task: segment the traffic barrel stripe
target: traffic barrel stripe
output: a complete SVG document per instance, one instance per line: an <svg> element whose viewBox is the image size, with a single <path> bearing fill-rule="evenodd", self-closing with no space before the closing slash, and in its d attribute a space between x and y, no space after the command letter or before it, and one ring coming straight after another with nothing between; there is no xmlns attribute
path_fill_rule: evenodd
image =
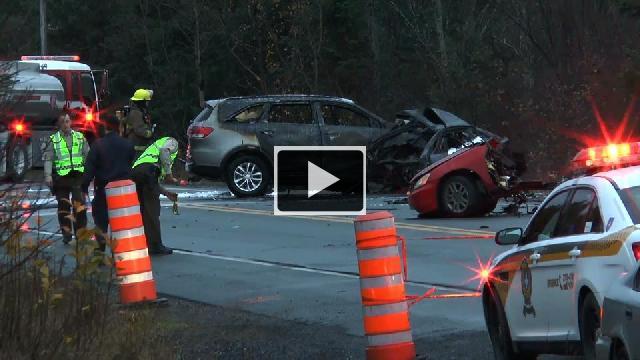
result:
<svg viewBox="0 0 640 360"><path fill-rule="evenodd" d="M132 229L123 230L115 232L112 232L112 237L113 241L112 245L112 250L114 254L136 250L145 249L147 248L146 242L146 238L143 226Z"/></svg>
<svg viewBox="0 0 640 360"><path fill-rule="evenodd" d="M384 334L369 336L367 335L368 343L373 346L382 346L395 344L407 342L412 342L412 333L409 329L408 331L404 331L390 334Z"/></svg>
<svg viewBox="0 0 640 360"><path fill-rule="evenodd" d="M122 183L123 187L114 187L105 189L106 195L109 199L108 204L108 210L123 208L139 205L139 201L136 190L135 185L131 185ZM118 186L119 181L110 183L113 186Z"/></svg>
<svg viewBox="0 0 640 360"><path fill-rule="evenodd" d="M153 280L153 275L151 271L147 271L142 273L119 276L118 279L121 285L125 285L129 284L138 283L146 281Z"/></svg>
<svg viewBox="0 0 640 360"><path fill-rule="evenodd" d="M117 231L125 229L129 229L143 226L143 222L141 214L139 205L132 206L121 208L109 210L108 215L111 220L111 224L112 230Z"/></svg>
<svg viewBox="0 0 640 360"><path fill-rule="evenodd" d="M132 216L130 215L140 214L140 206L138 205L122 208L117 209L109 210L108 214L110 218L115 217Z"/></svg>
<svg viewBox="0 0 640 360"><path fill-rule="evenodd" d="M116 270L118 276L127 275L151 271L151 263L147 248L141 250L137 250L116 254L115 257L117 265Z"/></svg>
<svg viewBox="0 0 640 360"><path fill-rule="evenodd" d="M405 300L401 302L379 305L368 306L364 306L364 316L377 316L390 314L408 311L408 306Z"/></svg>
<svg viewBox="0 0 640 360"><path fill-rule="evenodd" d="M369 249L357 250L357 256L360 261L378 259L390 257L394 256L398 256L398 250L397 246L388 246L388 247Z"/></svg>
<svg viewBox="0 0 640 360"><path fill-rule="evenodd" d="M359 233L364 232L368 232L373 230L377 230L390 228L394 228L394 218L386 218L388 219L383 219L371 221L366 221L356 222L354 228L355 226L355 231Z"/></svg>

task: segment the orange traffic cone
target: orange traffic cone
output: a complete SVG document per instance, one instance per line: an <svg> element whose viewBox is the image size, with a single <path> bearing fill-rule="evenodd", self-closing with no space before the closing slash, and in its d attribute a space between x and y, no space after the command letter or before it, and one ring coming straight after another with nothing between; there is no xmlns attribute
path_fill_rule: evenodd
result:
<svg viewBox="0 0 640 360"><path fill-rule="evenodd" d="M106 187L106 197L109 215L109 221L112 237L112 249L115 258L116 274L120 283L120 302L126 305L139 303L158 302L166 302L166 299L158 299L155 282L153 278L151 260L149 256L135 183L129 180L109 182Z"/></svg>
<svg viewBox="0 0 640 360"><path fill-rule="evenodd" d="M393 215L385 211L357 217L355 221L355 228L361 292L363 308L364 328L368 343L366 354L367 360L407 360L416 358L415 344L413 342L403 275L403 265L398 248L398 240Z"/></svg>

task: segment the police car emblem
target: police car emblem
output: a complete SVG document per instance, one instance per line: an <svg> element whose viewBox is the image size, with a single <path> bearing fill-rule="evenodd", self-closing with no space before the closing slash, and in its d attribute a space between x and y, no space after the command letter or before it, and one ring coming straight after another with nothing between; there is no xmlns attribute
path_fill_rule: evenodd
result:
<svg viewBox="0 0 640 360"><path fill-rule="evenodd" d="M532 277L528 262L525 257L522 262L520 267L521 277L521 284L523 297L524 301L523 310L523 316L527 317L528 314L532 314L535 319L536 315L535 310L531 302L532 290Z"/></svg>

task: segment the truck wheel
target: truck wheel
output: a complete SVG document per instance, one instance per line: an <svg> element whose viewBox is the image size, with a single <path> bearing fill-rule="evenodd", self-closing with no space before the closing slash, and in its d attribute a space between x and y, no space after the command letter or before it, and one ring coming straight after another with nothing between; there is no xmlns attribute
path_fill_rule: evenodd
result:
<svg viewBox="0 0 640 360"><path fill-rule="evenodd" d="M600 307L593 293L588 293L583 300L580 308L579 319L581 342L584 358L587 360L592 360L596 359L596 349L597 333L600 328Z"/></svg>
<svg viewBox="0 0 640 360"><path fill-rule="evenodd" d="M7 173L9 177L13 182L17 183L21 182L24 178L28 169L28 156L27 149L25 144L20 143L14 145L7 150Z"/></svg>
<svg viewBox="0 0 640 360"><path fill-rule="evenodd" d="M241 155L230 162L226 168L226 174L227 184L231 192L240 197L245 197L260 196L265 194L271 179L271 172L266 163L259 157L252 155Z"/></svg>
<svg viewBox="0 0 640 360"><path fill-rule="evenodd" d="M479 212L480 208L481 195L475 183L471 178L464 176L452 176L445 181L439 191L439 206L444 215L450 217L466 217L475 215Z"/></svg>

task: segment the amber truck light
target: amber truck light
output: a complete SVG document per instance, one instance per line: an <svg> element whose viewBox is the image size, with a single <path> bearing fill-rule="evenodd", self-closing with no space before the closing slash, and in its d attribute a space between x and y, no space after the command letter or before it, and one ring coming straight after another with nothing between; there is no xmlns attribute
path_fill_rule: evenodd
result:
<svg viewBox="0 0 640 360"><path fill-rule="evenodd" d="M64 55L65 56L21 56L21 60L23 61L32 60L48 60L67 61L79 61L80 57L76 55L72 55L68 56Z"/></svg>

